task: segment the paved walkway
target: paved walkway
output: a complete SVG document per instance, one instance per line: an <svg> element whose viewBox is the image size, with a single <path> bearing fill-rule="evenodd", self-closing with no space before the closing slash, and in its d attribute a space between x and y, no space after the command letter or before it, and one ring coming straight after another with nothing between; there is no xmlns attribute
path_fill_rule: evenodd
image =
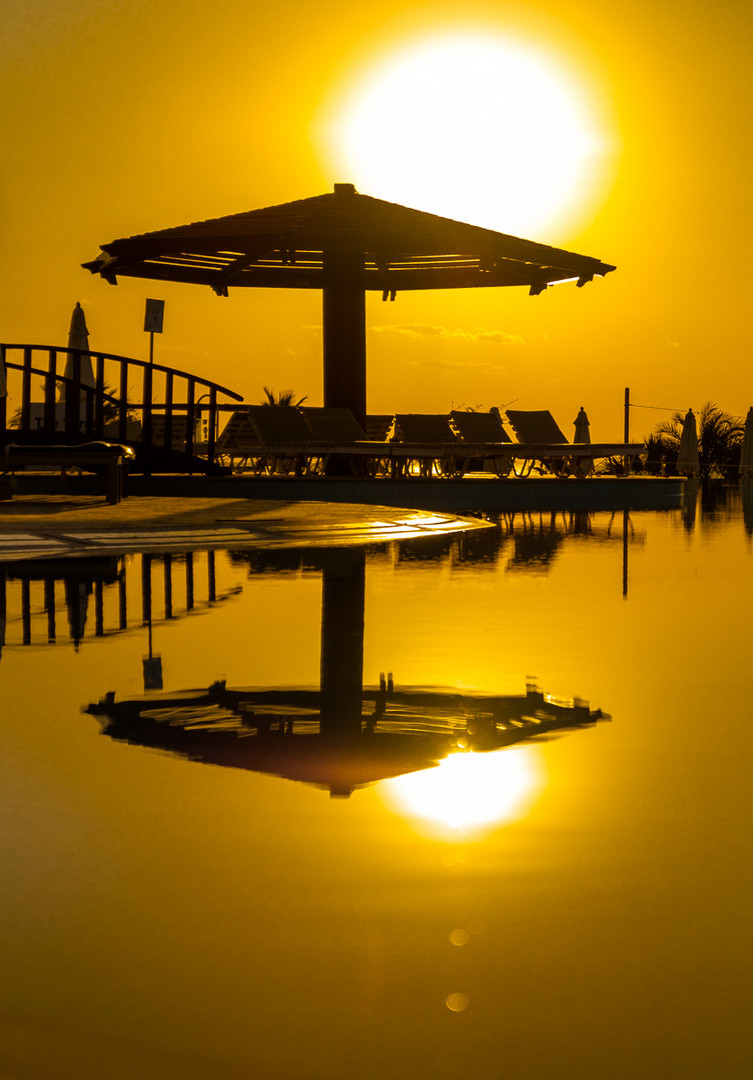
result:
<svg viewBox="0 0 753 1080"><path fill-rule="evenodd" d="M0 562L18 559L135 551L172 551L218 547L254 547L259 548L348 545L379 542L488 527L488 522L470 517L358 504L265 500L132 496L115 506L106 505L99 496L26 496L0 503Z"/></svg>

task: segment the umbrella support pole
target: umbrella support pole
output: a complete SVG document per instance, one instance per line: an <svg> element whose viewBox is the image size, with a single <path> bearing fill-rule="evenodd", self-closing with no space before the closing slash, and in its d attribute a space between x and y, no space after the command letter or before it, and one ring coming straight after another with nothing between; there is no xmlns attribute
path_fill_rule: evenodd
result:
<svg viewBox="0 0 753 1080"><path fill-rule="evenodd" d="M365 579L365 554L363 549L351 549L324 567L322 581L322 612L320 658L320 729L322 734L360 736L362 717Z"/></svg>
<svg viewBox="0 0 753 1080"><path fill-rule="evenodd" d="M364 259L362 252L327 253L324 266L323 311L323 392L324 406L329 408L348 407L362 426L366 425L366 373L365 294L363 285Z"/></svg>

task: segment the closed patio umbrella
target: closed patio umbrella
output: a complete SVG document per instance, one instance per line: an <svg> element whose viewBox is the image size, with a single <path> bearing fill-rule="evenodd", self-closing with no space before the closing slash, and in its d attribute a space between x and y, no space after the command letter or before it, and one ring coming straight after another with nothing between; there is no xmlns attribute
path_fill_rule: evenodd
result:
<svg viewBox="0 0 753 1080"><path fill-rule="evenodd" d="M749 408L746 418L742 443L739 469L741 477L749 477L753 476L753 406Z"/></svg>
<svg viewBox="0 0 753 1080"><path fill-rule="evenodd" d="M583 406L581 406L578 414L574 422L575 431L574 433L573 442L577 444L591 444L590 431L590 425L587 415Z"/></svg>
<svg viewBox="0 0 753 1080"><path fill-rule="evenodd" d="M77 302L72 314L67 343L70 349L89 350L89 334L83 310L79 302ZM95 379L90 355L86 352L81 354L80 381L83 386L95 387ZM73 369L74 353L68 353L64 374L66 378L73 378ZM64 400L65 392L65 385L61 384L58 394L58 400ZM85 404L86 395L82 393L81 400Z"/></svg>
<svg viewBox="0 0 753 1080"><path fill-rule="evenodd" d="M696 421L693 411L689 409L684 419L679 448L677 462L678 471L690 477L699 475L700 469Z"/></svg>

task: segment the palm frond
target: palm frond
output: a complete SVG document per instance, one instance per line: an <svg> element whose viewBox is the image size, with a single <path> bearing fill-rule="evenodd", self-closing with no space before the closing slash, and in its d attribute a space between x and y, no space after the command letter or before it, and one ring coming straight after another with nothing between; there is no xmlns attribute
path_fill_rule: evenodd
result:
<svg viewBox="0 0 753 1080"><path fill-rule="evenodd" d="M293 389L286 389L277 392L263 385L263 390L266 400L262 401L261 404L271 406L299 406L307 399L307 395L298 397Z"/></svg>

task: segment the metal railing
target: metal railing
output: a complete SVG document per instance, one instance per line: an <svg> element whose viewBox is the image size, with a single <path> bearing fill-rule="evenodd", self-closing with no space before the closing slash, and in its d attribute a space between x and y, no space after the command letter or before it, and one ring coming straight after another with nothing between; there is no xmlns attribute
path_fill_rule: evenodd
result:
<svg viewBox="0 0 753 1080"><path fill-rule="evenodd" d="M139 471L198 471L199 466L208 473L217 471L216 438L218 414L231 406L218 398L241 403L243 396L214 382L174 368L114 354L63 347L22 344L0 344L0 360L4 365L8 395L0 398L0 428L6 441L39 444L64 443L73 444L95 440L109 440L135 446ZM207 440L197 447L197 423L207 414ZM39 399L33 400L34 378L41 377Z"/></svg>

